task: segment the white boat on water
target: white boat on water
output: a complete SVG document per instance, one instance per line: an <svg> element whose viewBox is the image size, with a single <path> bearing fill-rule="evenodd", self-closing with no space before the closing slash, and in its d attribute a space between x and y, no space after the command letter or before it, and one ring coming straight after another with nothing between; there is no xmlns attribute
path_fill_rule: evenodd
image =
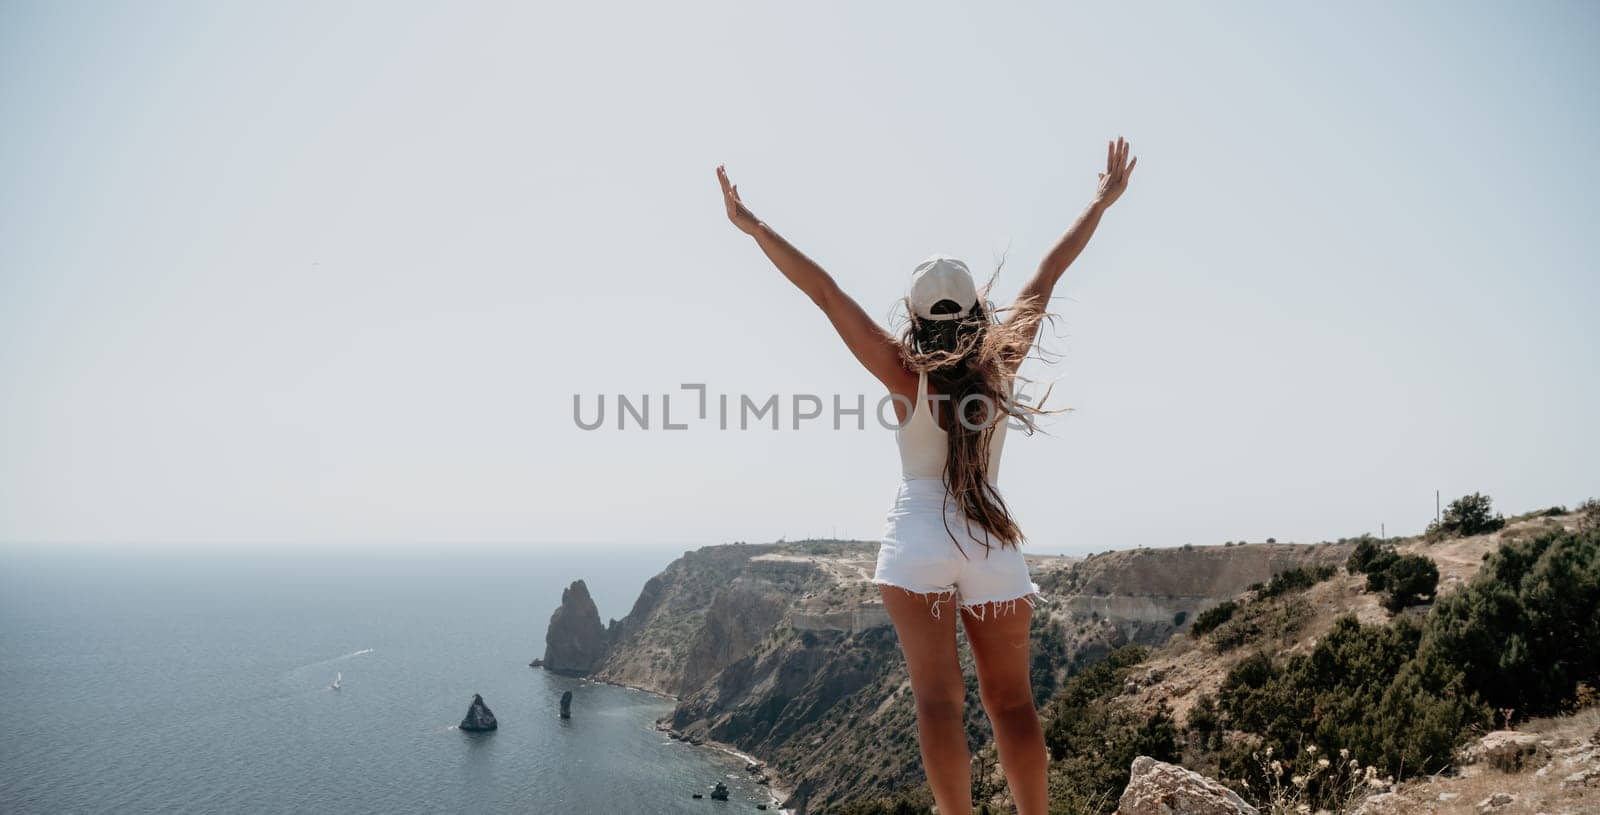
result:
<svg viewBox="0 0 1600 815"><path fill-rule="evenodd" d="M341 689L342 676L342 672L337 672L335 678L329 688L336 691Z"/></svg>

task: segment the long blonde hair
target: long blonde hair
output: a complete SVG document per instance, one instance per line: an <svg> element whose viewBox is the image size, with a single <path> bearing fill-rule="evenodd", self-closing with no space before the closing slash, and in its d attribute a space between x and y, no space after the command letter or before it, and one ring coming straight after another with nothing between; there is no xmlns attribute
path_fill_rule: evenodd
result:
<svg viewBox="0 0 1600 815"><path fill-rule="evenodd" d="M1034 345L1042 321L1048 316L1034 303L1017 302L1010 319L1002 321L986 299L989 287L985 285L971 313L959 319L923 320L908 308L909 318L900 338L904 360L910 370L926 374L930 390L937 390L954 409L944 423L949 447L943 478L946 488L946 501L954 500L969 524L976 523L1003 546L1019 546L1025 537L989 476L989 453L994 433L1000 422L1016 419L1028 435L1036 430L1035 417L1048 411L1041 406L1018 402L1013 391L1018 368ZM953 311L960 309L956 303L944 301L934 307L947 304ZM979 538L987 553L990 543ZM953 532L951 538L961 548Z"/></svg>

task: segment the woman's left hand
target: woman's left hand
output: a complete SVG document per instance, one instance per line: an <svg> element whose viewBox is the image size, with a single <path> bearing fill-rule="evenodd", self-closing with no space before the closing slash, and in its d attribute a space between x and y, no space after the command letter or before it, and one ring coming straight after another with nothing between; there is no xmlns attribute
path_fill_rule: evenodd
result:
<svg viewBox="0 0 1600 815"><path fill-rule="evenodd" d="M746 234L754 235L760 223L756 217L740 198L737 186L731 183L723 166L719 165L717 169L717 174L723 194L729 220L739 229Z"/></svg>
<svg viewBox="0 0 1600 815"><path fill-rule="evenodd" d="M1118 199L1126 189L1132 172L1137 161L1137 157L1129 158L1131 147L1123 138L1119 137L1113 142L1108 142L1107 166L1105 171L1099 174L1099 184L1094 201L1102 207L1108 207Z"/></svg>

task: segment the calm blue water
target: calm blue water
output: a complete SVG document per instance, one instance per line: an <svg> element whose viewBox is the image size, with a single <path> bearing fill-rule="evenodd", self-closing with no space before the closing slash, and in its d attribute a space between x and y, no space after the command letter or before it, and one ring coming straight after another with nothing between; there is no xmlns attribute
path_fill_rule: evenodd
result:
<svg viewBox="0 0 1600 815"><path fill-rule="evenodd" d="M680 553L660 548L591 547L575 552L478 548L416 550L280 548L247 552L74 547L52 551L0 548L0 812L365 812L696 813L753 811L768 796L748 780L738 759L669 740L651 728L671 703L647 694L558 677L526 666L543 651L544 628L565 584L584 576L605 618L625 614L644 581ZM501 721L497 733L476 735L454 729L477 691ZM690 799L720 777L734 789L729 804ZM574 691L574 718L563 723L555 713L564 690ZM336 672L343 673L343 690L327 689Z"/></svg>

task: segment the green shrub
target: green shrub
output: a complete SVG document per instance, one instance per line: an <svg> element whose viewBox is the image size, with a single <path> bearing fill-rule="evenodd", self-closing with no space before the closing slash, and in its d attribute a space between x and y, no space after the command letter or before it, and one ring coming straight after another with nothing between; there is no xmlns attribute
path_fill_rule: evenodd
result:
<svg viewBox="0 0 1600 815"><path fill-rule="evenodd" d="M1475 493L1457 499L1449 504L1441 519L1430 524L1426 533L1431 537L1451 537L1477 535L1496 531L1506 526L1504 517L1492 512L1492 502L1489 496Z"/></svg>
<svg viewBox="0 0 1600 815"><path fill-rule="evenodd" d="M1407 607L1420 604L1435 594L1439 577L1437 566L1428 558L1415 555L1404 555L1395 559L1385 571L1384 585L1388 593L1383 602L1385 608L1392 612L1397 612Z"/></svg>
<svg viewBox="0 0 1600 815"><path fill-rule="evenodd" d="M1587 531L1600 528L1600 499L1590 498L1581 503L1576 510L1578 517L1578 527L1580 531Z"/></svg>
<svg viewBox="0 0 1600 815"><path fill-rule="evenodd" d="M1030 623L1033 644L1030 671L1031 686L1036 706L1043 706L1058 688L1058 669L1068 664L1072 651L1063 628L1052 621L1049 615L1039 614L1033 617Z"/></svg>
<svg viewBox="0 0 1600 815"><path fill-rule="evenodd" d="M1375 537L1364 535L1356 539L1356 545L1346 563L1346 568L1351 574L1366 573L1370 572L1370 565L1374 558L1385 552L1393 550Z"/></svg>
<svg viewBox="0 0 1600 815"><path fill-rule="evenodd" d="M1253 602L1244 605L1227 621L1216 628L1209 637L1220 653L1246 645L1288 644L1284 641L1298 633L1314 612L1306 599L1296 596Z"/></svg>
<svg viewBox="0 0 1600 815"><path fill-rule="evenodd" d="M1423 602L1423 597L1431 597L1435 592L1438 579L1437 566L1428 558L1415 555L1400 555L1392 548L1370 537L1363 537L1345 564L1350 573L1366 573L1366 589L1372 592L1388 592L1382 604L1392 612Z"/></svg>
<svg viewBox="0 0 1600 815"><path fill-rule="evenodd" d="M1314 567L1297 567L1278 573L1259 591L1258 599L1272 598L1289 592L1307 589L1319 582L1331 578L1335 573L1334 567L1325 565Z"/></svg>
<svg viewBox="0 0 1600 815"><path fill-rule="evenodd" d="M1363 626L1353 617L1343 617L1309 654L1295 655L1280 667L1260 652L1241 661L1227 676L1218 697L1228 726L1260 735L1264 746L1281 755L1293 755L1304 744L1313 743L1328 751L1349 750L1353 759L1396 775L1434 772L1447 765L1466 725L1486 721L1487 709L1461 690L1464 679L1460 670L1440 659L1416 660L1422 631L1406 619L1385 625ZM1241 778L1259 794L1264 783L1259 762L1252 761L1249 749L1223 755L1221 771L1228 777Z"/></svg>
<svg viewBox="0 0 1600 815"><path fill-rule="evenodd" d="M1395 551L1386 549L1375 554L1367 564L1366 590L1373 592L1379 592L1387 590L1388 586L1387 582L1389 574L1389 570L1400 557Z"/></svg>
<svg viewBox="0 0 1600 815"><path fill-rule="evenodd" d="M1557 712L1563 702L1575 695L1578 682L1600 676L1600 529L1577 532L1554 530L1533 538L1506 543L1489 555L1480 571L1466 587L1437 601L1427 621L1427 653L1462 668L1467 678L1466 686L1497 708L1514 710L1523 716Z"/></svg>
<svg viewBox="0 0 1600 815"><path fill-rule="evenodd" d="M1201 749L1215 749L1220 746L1223 732L1215 699L1211 695L1202 693L1196 700L1190 711L1185 724L1185 730Z"/></svg>
<svg viewBox="0 0 1600 815"><path fill-rule="evenodd" d="M1508 542L1486 557L1484 567L1466 587L1438 600L1421 624L1403 616L1383 625L1361 625L1353 616L1341 617L1311 651L1278 662L1262 652L1248 656L1231 670L1219 690L1220 729L1244 730L1257 738L1237 741L1220 756L1222 776L1242 779L1252 794L1263 797L1270 784L1262 757L1268 749L1287 760L1310 743L1329 753L1348 749L1349 758L1398 778L1441 770L1472 727L1491 724L1491 706L1525 716L1555 713L1575 705L1586 681L1600 672L1600 530L1577 532L1551 530L1533 539ZM1424 596L1436 590L1437 568L1425 558L1403 556L1384 572L1394 600ZM1336 806L1337 790L1313 779L1308 792L1317 806ZM1211 727L1203 711L1191 715L1191 732Z"/></svg>
<svg viewBox="0 0 1600 815"><path fill-rule="evenodd" d="M1238 608L1238 604L1232 600L1227 600L1198 613L1190 627L1190 635L1194 637L1203 636L1231 618Z"/></svg>
<svg viewBox="0 0 1600 815"><path fill-rule="evenodd" d="M1132 760L1140 755L1148 755L1167 762L1177 759L1177 727L1164 707L1148 715L1135 714L1115 704L1115 698L1134 666L1144 659L1147 650L1133 645L1113 651L1106 659L1071 677L1045 710L1045 740L1052 759L1050 784L1052 808L1077 813L1111 813L1116 807L1119 795L1128 782Z"/></svg>

